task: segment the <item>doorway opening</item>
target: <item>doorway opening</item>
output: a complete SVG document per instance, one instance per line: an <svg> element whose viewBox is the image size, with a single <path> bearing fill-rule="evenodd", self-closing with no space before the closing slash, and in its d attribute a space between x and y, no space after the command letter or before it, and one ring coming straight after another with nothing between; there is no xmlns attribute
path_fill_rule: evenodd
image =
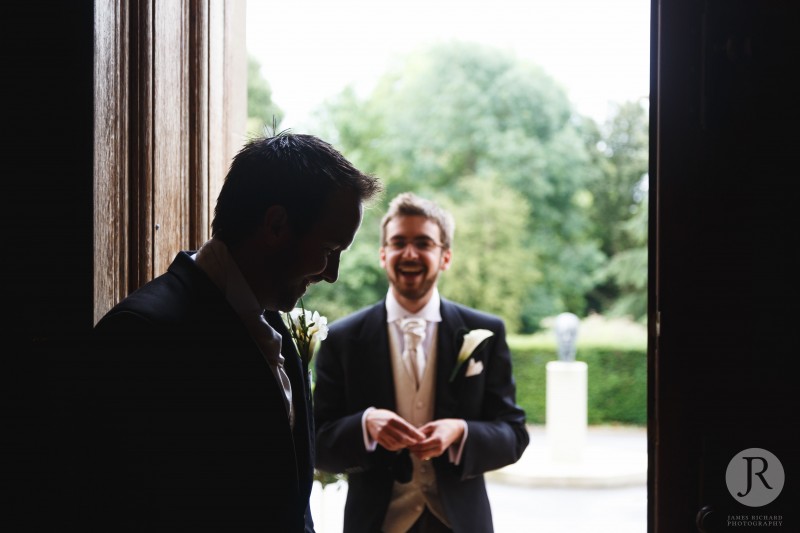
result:
<svg viewBox="0 0 800 533"><path fill-rule="evenodd" d="M274 130L316 134L331 142L362 169L379 176L387 186L386 202L405 189L428 195L450 207L457 219L454 266L439 282L442 295L499 315L505 319L514 358L518 402L525 408L531 423L531 445L517 466L486 476L497 531L520 531L520 522L531 528L534 507L543 523L576 531L597 531L597 516L609 516L608 528L621 532L646 530L647 231L648 103L650 72L650 4L629 0L598 4L584 0L482 3L470 1L406 2L393 8L359 0L335 2L307 1L281 7L280 17L272 16L269 2L247 3L248 130L251 135ZM579 481L547 470L546 363L557 356L551 321L561 312L575 313L581 320L577 359L589 360L588 455L597 447L610 470L587 469ZM342 260L342 277L333 287L314 286L305 301L333 321L384 296L387 286L377 262L378 225L385 203L368 212L355 243ZM340 531L346 481L334 476L315 490L314 511L318 532ZM584 497L592 524L565 509ZM490 246L480 238L489 222L496 222L490 234L504 244ZM473 282L468 277L475 271L493 275ZM491 282L494 291L480 290Z"/></svg>

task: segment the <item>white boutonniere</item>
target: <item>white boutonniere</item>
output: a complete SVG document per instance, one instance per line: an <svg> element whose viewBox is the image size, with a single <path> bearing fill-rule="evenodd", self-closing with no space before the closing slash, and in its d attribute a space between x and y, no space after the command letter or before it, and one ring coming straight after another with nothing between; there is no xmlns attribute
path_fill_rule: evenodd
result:
<svg viewBox="0 0 800 533"><path fill-rule="evenodd" d="M321 315L316 311L312 312L304 307L303 300L300 298L300 307L297 307L288 313L281 313L300 356L305 366L309 365L318 347L320 342L326 338L328 333L327 318Z"/></svg>
<svg viewBox="0 0 800 533"><path fill-rule="evenodd" d="M487 339L493 335L492 331L485 329L476 329L468 332L464 335L462 345L457 357L456 364L450 376L449 381L452 382L455 378L460 368L464 363L481 344ZM469 361L467 376L477 375L483 370L483 366L482 362Z"/></svg>

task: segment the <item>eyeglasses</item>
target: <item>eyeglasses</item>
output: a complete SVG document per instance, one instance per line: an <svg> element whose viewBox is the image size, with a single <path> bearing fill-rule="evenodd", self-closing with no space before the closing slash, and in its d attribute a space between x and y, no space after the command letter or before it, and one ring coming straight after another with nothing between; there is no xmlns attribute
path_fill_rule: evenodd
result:
<svg viewBox="0 0 800 533"><path fill-rule="evenodd" d="M403 252L410 243L418 252L428 252L432 251L436 248L440 247L444 248L444 245L426 237L422 237L420 238L416 238L409 241L402 238L394 238L385 243L385 247L394 252Z"/></svg>

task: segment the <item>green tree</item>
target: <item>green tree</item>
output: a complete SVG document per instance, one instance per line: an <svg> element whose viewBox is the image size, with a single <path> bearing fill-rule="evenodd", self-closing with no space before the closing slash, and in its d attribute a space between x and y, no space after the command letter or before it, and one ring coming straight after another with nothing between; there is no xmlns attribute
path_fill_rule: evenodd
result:
<svg viewBox="0 0 800 533"><path fill-rule="evenodd" d="M418 49L380 79L373 92L362 99L351 87L332 97L317 113L318 134L334 142L357 166L382 178L387 188L386 197L367 214L353 248L342 256L341 281L333 288L321 284L310 293L329 317L336 318L383 297L388 285L378 263L379 221L389 199L406 189L435 198L452 208L457 221L456 252L453 269L442 277L443 293L459 301L498 313L506 319L511 331L535 332L544 318L567 310L583 316L591 312L628 315L642 321L646 316L647 256L647 191L641 187L647 182L648 130L646 109L638 102L624 103L601 125L574 112L563 88L540 68L509 53L479 44L456 42Z"/></svg>
<svg viewBox="0 0 800 533"><path fill-rule="evenodd" d="M524 302L522 296L528 292L528 288L539 280L540 276L534 251L527 247L527 200L519 193L497 179L483 179L473 176L461 180L458 185L458 202L451 196L439 198L433 197L453 213L456 223L451 268L440 276L442 294L453 300L499 315L503 318L509 331L521 330Z"/></svg>
<svg viewBox="0 0 800 533"><path fill-rule="evenodd" d="M247 93L247 136L263 135L265 129L271 131L274 125L278 130L285 114L278 105L273 102L271 87L261 74L261 66L257 59L249 55L248 60Z"/></svg>
<svg viewBox="0 0 800 533"><path fill-rule="evenodd" d="M602 251L611 259L610 265L601 272L602 279L589 296L591 304L597 311L608 311L614 314L628 314L635 319L644 319L646 315L647 253L647 192L642 185L646 183L649 152L647 111L639 102L628 102L620 105L602 128L590 122L584 122L583 127L587 149L592 156L594 171L589 182L590 199L588 209L593 222L594 236L601 244Z"/></svg>
<svg viewBox="0 0 800 533"><path fill-rule="evenodd" d="M643 323L647 317L648 246L647 248L648 212L649 201L646 191L642 191L642 201L637 205L635 215L622 224L622 229L634 244L629 248L618 252L612 257L605 270L608 277L619 289L619 295L607 309L607 315L612 316L627 316Z"/></svg>
<svg viewBox="0 0 800 533"><path fill-rule="evenodd" d="M510 224L519 234L519 239L500 239L489 248L474 253L502 264L525 250L527 261L508 270L508 278L516 276L523 281L509 293L487 287L481 292L474 288L481 284L489 285L506 278L493 270L492 282L487 284L486 274L486 265L465 267L458 278L472 305L488 309L498 309L498 303L506 297L505 308L518 310L512 322L523 331L536 331L542 318L561 311L584 312L586 295L593 287L605 257L592 233L591 221L582 202L587 197L592 162L583 139L575 125L571 105L564 89L537 65L521 60L505 51L473 43L453 42L419 49L394 70L384 75L370 95L362 99L349 89L330 101L320 113L327 122L325 132L357 165L385 180L388 199L406 190L452 199L459 207L477 200L468 190L477 183L491 185L491 191L482 186L480 201L493 196L507 203L500 213L515 212L513 220L496 217L499 203L477 202L491 211L464 213L460 208L456 223L472 231L471 224L488 224L493 216L499 225ZM358 286L358 296L385 292L385 285Z"/></svg>

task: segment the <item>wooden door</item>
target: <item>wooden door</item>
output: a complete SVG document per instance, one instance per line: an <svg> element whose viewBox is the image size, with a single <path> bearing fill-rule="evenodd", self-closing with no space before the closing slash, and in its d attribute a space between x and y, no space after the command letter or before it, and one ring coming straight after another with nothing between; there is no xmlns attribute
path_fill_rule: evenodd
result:
<svg viewBox="0 0 800 533"><path fill-rule="evenodd" d="M800 531L798 408L798 288L797 231L800 227L797 186L800 176L800 84L796 72L800 59L800 3L792 1L654 0L652 7L651 161L650 414L649 530L658 533L698 531ZM748 493L747 484L776 498L758 506L734 495ZM749 449L749 460L736 455ZM750 460L750 476L743 469Z"/></svg>
<svg viewBox="0 0 800 533"><path fill-rule="evenodd" d="M125 295L166 270L178 250L195 249L208 238L214 203L231 159L245 141L246 105L246 58L244 24L245 1L206 0L96 0L95 5L95 71L94 244L95 250L94 283L95 321Z"/></svg>

